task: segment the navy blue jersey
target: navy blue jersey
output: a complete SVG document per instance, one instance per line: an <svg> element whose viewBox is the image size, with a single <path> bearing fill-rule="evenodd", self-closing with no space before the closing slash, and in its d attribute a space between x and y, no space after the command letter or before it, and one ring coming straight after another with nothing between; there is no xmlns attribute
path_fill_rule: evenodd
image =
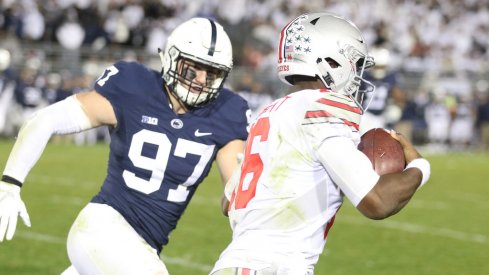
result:
<svg viewBox="0 0 489 275"><path fill-rule="evenodd" d="M244 141L247 137L247 119L245 114L248 109L247 103L238 95L226 89L222 89L215 101L203 107L184 114L176 115L169 105L169 100L163 89L164 83L159 73L134 62L119 62L109 67L96 82L95 90L111 102L117 118L117 127L111 130L110 152L107 177L99 193L93 198L92 202L108 204L118 211L145 240L160 253L161 249L168 241L169 234L175 227L193 195L197 187L208 174L218 150L232 140L239 139Z"/></svg>
<svg viewBox="0 0 489 275"><path fill-rule="evenodd" d="M370 101L367 111L376 115L381 115L387 106L388 100L392 92L393 88L397 85L397 81L395 73L391 72L387 74L384 78L380 79L373 78L367 71L365 74L365 79L369 81L376 86L374 94L373 92L373 97L370 102L371 93L367 93L367 99L363 101L365 105Z"/></svg>

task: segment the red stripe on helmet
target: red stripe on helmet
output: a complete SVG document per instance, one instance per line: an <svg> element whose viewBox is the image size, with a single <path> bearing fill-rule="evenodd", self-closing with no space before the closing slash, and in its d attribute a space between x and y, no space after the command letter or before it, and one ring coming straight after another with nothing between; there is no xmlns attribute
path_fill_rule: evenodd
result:
<svg viewBox="0 0 489 275"><path fill-rule="evenodd" d="M281 63L284 58L285 60L285 47L286 31L295 20L292 20L281 30L280 35L280 43L278 49L278 62Z"/></svg>

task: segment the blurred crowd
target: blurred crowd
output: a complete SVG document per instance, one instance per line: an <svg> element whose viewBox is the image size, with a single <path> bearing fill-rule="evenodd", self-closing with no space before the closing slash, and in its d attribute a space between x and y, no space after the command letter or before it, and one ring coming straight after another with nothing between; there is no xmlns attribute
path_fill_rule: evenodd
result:
<svg viewBox="0 0 489 275"><path fill-rule="evenodd" d="M255 112L265 104L284 93L288 89L277 81L275 74L276 55L275 50L280 30L290 19L303 12L328 10L352 19L366 35L367 43L373 47L387 49L390 53L388 69L400 75L398 85L405 94L405 101L389 103L397 108L388 108L384 114L392 127L398 126L418 144L423 143L440 150L484 146L489 147L489 97L489 0L378 0L370 1L348 0L225 0L43 0L2 0L0 7L0 135L12 136L26 117L39 108L62 99L69 95L89 88L104 68L119 59L137 60L157 69L161 66L156 49L164 47L167 36L175 26L193 16L212 17L224 25L233 43L235 67L227 84L247 99ZM84 136L76 142L93 142L107 138L105 132L93 132L89 138Z"/></svg>

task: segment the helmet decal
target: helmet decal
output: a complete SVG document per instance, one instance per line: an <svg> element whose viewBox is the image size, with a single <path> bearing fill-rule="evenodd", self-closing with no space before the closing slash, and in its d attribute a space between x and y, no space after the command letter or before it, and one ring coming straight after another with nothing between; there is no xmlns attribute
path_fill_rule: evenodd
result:
<svg viewBox="0 0 489 275"><path fill-rule="evenodd" d="M279 63L285 62L292 59L292 53L301 52L307 53L311 51L310 47L311 39L310 37L301 35L305 29L305 26L301 22L308 19L308 15L303 15L288 23L282 30L280 34L279 59Z"/></svg>
<svg viewBox="0 0 489 275"><path fill-rule="evenodd" d="M213 20L209 19L209 21L211 25L211 42L208 53L209 56L213 56L215 51L216 42L217 38L216 37L217 35L216 26Z"/></svg>

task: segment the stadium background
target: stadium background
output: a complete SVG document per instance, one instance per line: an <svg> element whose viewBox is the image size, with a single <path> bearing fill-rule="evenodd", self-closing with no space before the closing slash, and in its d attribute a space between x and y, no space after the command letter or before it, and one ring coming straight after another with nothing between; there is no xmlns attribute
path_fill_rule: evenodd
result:
<svg viewBox="0 0 489 275"><path fill-rule="evenodd" d="M249 99L254 107L285 93L287 88L278 82L275 75L275 45L280 27L301 12L320 10L336 12L350 18L365 32L368 43L374 47L383 47L391 52L390 69L398 71L399 85L417 110L405 119L414 128L410 135L433 164L432 180L401 213L386 221L370 221L362 217L347 203L342 209L317 268L317 274L483 274L489 272L489 222L487 218L489 190L487 184L489 159L486 151L488 144L484 143L484 127L488 126L489 61L489 0L474 0L318 1L205 0L193 1L100 1L80 0L22 1L5 0L0 3L0 165L4 165L18 128L24 119L35 110L71 94L88 89L104 68L119 59L138 60L157 70L162 66L156 52L174 26L193 16L207 16L215 18L224 25L233 42L235 65L227 85ZM104 176L107 154L105 128L80 135L53 139L40 161L29 176L23 193L33 224L31 230L20 224L15 240L0 244L0 274L58 274L69 265L65 250L66 234L77 213L99 188ZM163 257L172 274L206 274L229 240L231 233L226 219L220 215L218 203L220 191L217 174L214 170L201 187L163 253ZM443 140L429 140L426 110L441 110L441 119L449 119L447 126L468 113L457 113L463 107L469 110L470 139L457 144L448 130Z"/></svg>

